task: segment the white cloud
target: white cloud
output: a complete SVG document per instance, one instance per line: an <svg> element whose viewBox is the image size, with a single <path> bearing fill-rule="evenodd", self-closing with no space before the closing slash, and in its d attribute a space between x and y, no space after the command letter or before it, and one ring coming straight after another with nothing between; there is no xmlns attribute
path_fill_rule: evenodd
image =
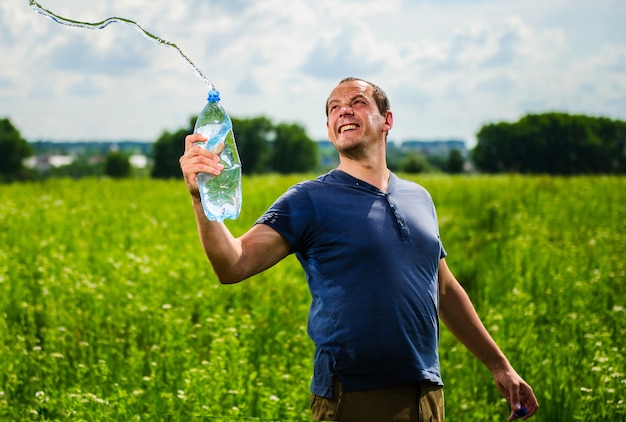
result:
<svg viewBox="0 0 626 422"><path fill-rule="evenodd" d="M178 45L222 93L223 105L236 117L265 115L277 121L301 122L315 139L325 136L324 101L335 83L344 76L359 76L381 85L389 95L395 116L391 139L456 137L472 143L474 134L485 121L516 120L529 111L561 110L626 119L626 4L613 0L446 1L386 0L356 1L314 0L232 0L227 2L120 0L89 2L82 0L40 0L43 6L67 18L95 22L113 16L135 20L148 31ZM0 115L9 117L27 139L135 138L153 140L165 129L173 130L187 125L188 119L203 107L207 88L174 51L149 42L128 26L114 23L101 31L64 27L32 11L25 0L11 0L0 3Z"/></svg>

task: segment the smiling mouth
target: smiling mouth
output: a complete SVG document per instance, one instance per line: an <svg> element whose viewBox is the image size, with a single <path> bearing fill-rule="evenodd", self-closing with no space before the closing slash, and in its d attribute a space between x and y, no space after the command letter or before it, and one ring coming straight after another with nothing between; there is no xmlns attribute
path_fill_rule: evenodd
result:
<svg viewBox="0 0 626 422"><path fill-rule="evenodd" d="M357 129L357 125L355 124L347 124L349 125L344 125L340 127L338 132L341 134L342 133L346 131L355 130Z"/></svg>

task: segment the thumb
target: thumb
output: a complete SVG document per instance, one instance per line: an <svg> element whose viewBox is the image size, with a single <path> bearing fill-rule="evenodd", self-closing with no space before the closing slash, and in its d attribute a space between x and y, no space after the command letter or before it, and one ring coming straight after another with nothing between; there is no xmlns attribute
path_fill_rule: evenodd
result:
<svg viewBox="0 0 626 422"><path fill-rule="evenodd" d="M512 421L520 417L525 416L526 412L520 402L519 392L519 388L514 384L510 386L509 397L509 404L511 408L511 414L508 420Z"/></svg>
<svg viewBox="0 0 626 422"><path fill-rule="evenodd" d="M514 420L518 418L523 418L527 415L527 411L525 407L523 405L519 405L519 409L513 408L510 415L508 420L509 422Z"/></svg>

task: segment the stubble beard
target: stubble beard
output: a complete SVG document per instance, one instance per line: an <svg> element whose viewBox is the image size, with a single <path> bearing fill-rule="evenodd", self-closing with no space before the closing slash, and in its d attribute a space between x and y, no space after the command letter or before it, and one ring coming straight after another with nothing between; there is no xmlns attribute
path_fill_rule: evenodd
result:
<svg viewBox="0 0 626 422"><path fill-rule="evenodd" d="M355 142L351 142L344 144L337 143L336 148L339 155L354 160L359 160L366 157L366 147L360 140Z"/></svg>

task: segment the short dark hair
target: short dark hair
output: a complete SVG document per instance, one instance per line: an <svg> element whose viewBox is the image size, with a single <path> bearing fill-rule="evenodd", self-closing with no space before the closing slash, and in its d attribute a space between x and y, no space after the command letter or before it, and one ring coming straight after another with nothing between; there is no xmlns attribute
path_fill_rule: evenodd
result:
<svg viewBox="0 0 626 422"><path fill-rule="evenodd" d="M377 85L363 79L354 77L346 77L340 81L338 85L347 82L356 81L360 81L365 83L369 85L373 88L373 98L376 104L381 115L385 115L386 112L390 110L390 105L389 100L385 92ZM326 106L326 115L328 118L328 100Z"/></svg>

